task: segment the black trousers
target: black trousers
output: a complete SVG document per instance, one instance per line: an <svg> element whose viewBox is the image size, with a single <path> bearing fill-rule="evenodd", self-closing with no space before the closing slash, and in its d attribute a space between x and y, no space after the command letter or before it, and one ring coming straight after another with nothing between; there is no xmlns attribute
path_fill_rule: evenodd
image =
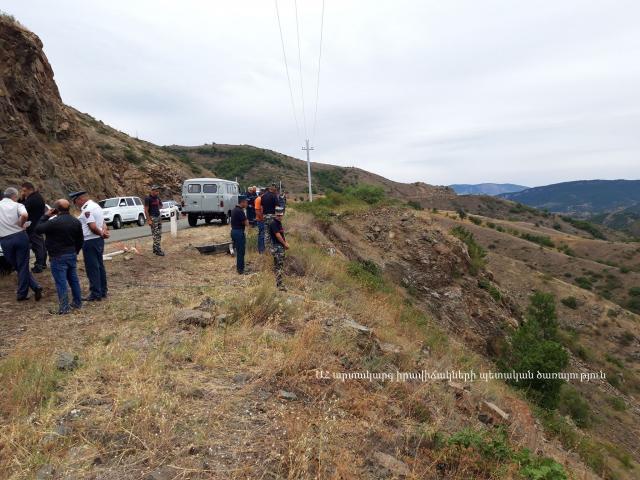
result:
<svg viewBox="0 0 640 480"><path fill-rule="evenodd" d="M42 267L46 266L47 256L44 239L42 235L33 231L28 234L31 249L35 256L35 265Z"/></svg>

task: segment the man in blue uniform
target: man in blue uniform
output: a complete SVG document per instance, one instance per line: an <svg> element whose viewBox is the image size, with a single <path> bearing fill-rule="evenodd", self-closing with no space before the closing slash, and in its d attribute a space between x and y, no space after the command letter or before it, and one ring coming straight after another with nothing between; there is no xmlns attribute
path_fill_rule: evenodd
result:
<svg viewBox="0 0 640 480"><path fill-rule="evenodd" d="M105 239L109 238L109 233L103 215L101 207L95 202L89 198L85 191L79 191L68 194L74 204L81 212L78 218L82 226L84 241L82 248L86 272L90 285L90 293L83 301L100 301L107 296L108 289L106 271L103 259Z"/></svg>
<svg viewBox="0 0 640 480"><path fill-rule="evenodd" d="M236 205L231 214L231 237L236 255L236 266L238 274L245 274L245 254L246 244L245 229L249 224L245 211L248 203L247 197L241 194L238 198L238 205Z"/></svg>
<svg viewBox="0 0 640 480"><path fill-rule="evenodd" d="M49 254L51 271L57 290L59 305L57 309L49 310L53 314L68 314L72 308L77 309L81 308L82 301L81 296L81 289L77 273L77 256L82 248L84 241L82 226L79 220L70 214L70 202L65 199L59 199L54 204L53 208L47 211L41 218L36 228L37 233L46 235L46 247ZM68 286L72 290L72 304L69 303L68 294Z"/></svg>

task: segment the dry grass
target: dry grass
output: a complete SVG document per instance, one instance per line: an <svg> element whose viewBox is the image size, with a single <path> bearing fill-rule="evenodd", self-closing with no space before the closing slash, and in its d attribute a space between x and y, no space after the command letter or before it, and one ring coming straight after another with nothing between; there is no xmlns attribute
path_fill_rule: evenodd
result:
<svg viewBox="0 0 640 480"><path fill-rule="evenodd" d="M316 377L316 369L339 372L441 370L486 364L444 333L431 318L405 298L400 290L372 291L348 274L345 257L329 253L327 241L303 215L294 215L288 228L294 248L289 252L301 262L304 276L288 278L289 294L274 291L270 258L250 253L248 260L257 274L236 278L231 257L201 257L187 245L212 238L225 239L227 231L216 227L188 230L176 241L166 241L167 258L159 260L146 255L128 261L121 258L108 265L112 295L108 302L88 307L83 313L57 319L39 313L28 324L28 334L15 328L28 320L16 310L11 339L2 346L7 356L0 361L0 370L12 387L1 394L0 470L13 479L30 478L43 463L52 463L59 475L71 478L138 479L164 465L178 478L383 478L389 474L371 458L376 450L390 454L409 465L412 478L424 478L440 461L448 464L450 478L466 478L478 462L442 449L441 440L465 427L483 428L475 417L460 410L451 391L441 382L427 384L324 380ZM207 296L216 302L208 311L229 316L224 326L203 328L177 326L172 317L177 310L196 307ZM504 385L491 383L473 385L473 395L526 409ZM80 367L64 375L52 368L55 351L71 351L79 355ZM510 434L513 445L523 444L537 429L522 421ZM340 325L346 317L373 328L376 337L365 337ZM376 341L398 346L398 353L380 351ZM496 465L482 467L478 477L488 478ZM281 389L297 395L293 402L280 398ZM51 434L64 425L62 436Z"/></svg>

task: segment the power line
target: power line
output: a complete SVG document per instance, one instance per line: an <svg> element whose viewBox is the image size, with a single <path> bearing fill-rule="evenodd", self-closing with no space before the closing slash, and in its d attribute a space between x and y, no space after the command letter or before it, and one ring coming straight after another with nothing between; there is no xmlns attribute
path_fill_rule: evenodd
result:
<svg viewBox="0 0 640 480"><path fill-rule="evenodd" d="M298 49L299 71L300 81L301 97L303 118L303 122L305 135L305 139L308 139L307 127L306 114L304 94L303 82L302 65L301 56L300 33L298 14L297 0L294 0L295 15L296 25L297 43Z"/></svg>
<svg viewBox="0 0 640 480"><path fill-rule="evenodd" d="M317 75L316 92L316 96L314 116L312 134L312 140L316 141L315 140L317 120L319 97L320 76L321 68L322 49L323 41L323 30L324 20L325 4L325 0L322 0L322 8L320 28L320 38L319 51L318 64Z"/></svg>
<svg viewBox="0 0 640 480"><path fill-rule="evenodd" d="M290 94L291 105L296 126L297 135L300 137L300 129L296 111L292 85L289 72L283 35L280 16L278 4L278 0L274 0L275 4L277 18L281 42L282 49L285 68ZM299 46L299 40L298 42L298 48ZM306 130L306 124L305 127Z"/></svg>

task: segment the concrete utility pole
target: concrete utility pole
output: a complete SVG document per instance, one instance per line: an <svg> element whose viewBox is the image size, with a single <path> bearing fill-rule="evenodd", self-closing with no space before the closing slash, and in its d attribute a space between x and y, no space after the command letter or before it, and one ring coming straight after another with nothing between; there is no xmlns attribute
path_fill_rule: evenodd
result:
<svg viewBox="0 0 640 480"><path fill-rule="evenodd" d="M306 151L307 163L308 179L308 183L309 201L311 202L313 201L312 188L311 176L310 155L310 151L315 149L314 148L309 146L309 141L307 138L305 141L305 145L306 146L301 149Z"/></svg>

